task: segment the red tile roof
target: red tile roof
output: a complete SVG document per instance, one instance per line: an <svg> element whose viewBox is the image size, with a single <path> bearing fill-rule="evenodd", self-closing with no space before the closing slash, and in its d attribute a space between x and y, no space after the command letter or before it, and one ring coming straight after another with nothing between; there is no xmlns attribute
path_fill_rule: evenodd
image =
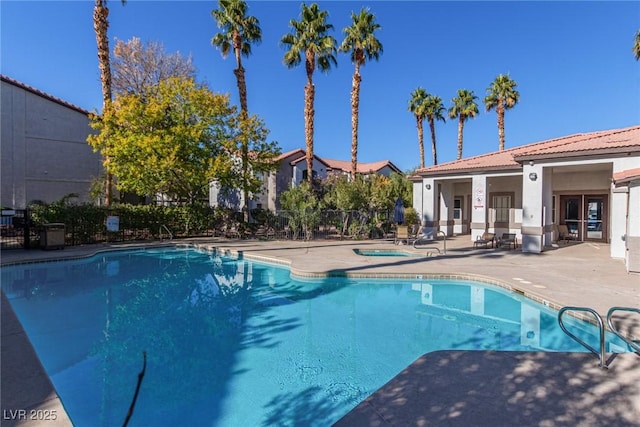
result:
<svg viewBox="0 0 640 427"><path fill-rule="evenodd" d="M385 167L388 166L393 170L400 173L400 169L389 160L382 160L382 161L367 163L358 163L357 170L358 173L366 174L372 171L378 172ZM337 160L320 157L314 154L314 159L320 162L333 171L338 171L351 172L351 161ZM283 160L295 155L299 156L294 158L289 162L292 164L296 164L305 161L305 150L298 148L287 152L280 155L277 160Z"/></svg>
<svg viewBox="0 0 640 427"><path fill-rule="evenodd" d="M630 152L640 152L640 125L626 128L572 135L517 147L505 150L472 157L416 170L413 178L426 175L436 175L456 173L471 173L481 170L493 170L500 171L521 169L521 162L536 159L562 158Z"/></svg>
<svg viewBox="0 0 640 427"><path fill-rule="evenodd" d="M389 166L393 170L397 172L401 172L393 163L388 160L382 160L382 161L367 163L357 163L357 172L363 174L371 172L377 172L384 168L384 167ZM329 167L335 171L339 171L350 172L352 167L351 161L328 159L324 158L323 160L327 163Z"/></svg>
<svg viewBox="0 0 640 427"><path fill-rule="evenodd" d="M635 169L630 169L618 172L613 174L613 180L615 184L619 184L629 182L635 180L640 180L640 168L633 168Z"/></svg>
<svg viewBox="0 0 640 427"><path fill-rule="evenodd" d="M305 151L299 148L286 152L281 154L276 158L276 161L281 161L293 155L304 156L305 152Z"/></svg>
<svg viewBox="0 0 640 427"><path fill-rule="evenodd" d="M73 104L39 90L7 76L0 74L0 80L30 92L34 94L69 108L79 112L83 114L89 115L91 113L89 111Z"/></svg>

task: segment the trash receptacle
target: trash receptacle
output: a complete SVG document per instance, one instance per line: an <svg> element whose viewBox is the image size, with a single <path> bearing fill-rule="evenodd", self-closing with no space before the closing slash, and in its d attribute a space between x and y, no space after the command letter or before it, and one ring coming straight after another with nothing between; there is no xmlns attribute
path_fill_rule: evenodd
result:
<svg viewBox="0 0 640 427"><path fill-rule="evenodd" d="M40 240L40 245L42 249L63 249L65 244L65 225L61 223L52 223L48 224L45 224L41 233Z"/></svg>

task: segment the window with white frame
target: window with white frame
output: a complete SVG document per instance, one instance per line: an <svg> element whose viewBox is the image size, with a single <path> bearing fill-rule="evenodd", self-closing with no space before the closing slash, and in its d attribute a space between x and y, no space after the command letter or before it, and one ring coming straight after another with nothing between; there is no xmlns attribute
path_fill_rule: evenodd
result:
<svg viewBox="0 0 640 427"><path fill-rule="evenodd" d="M460 198L454 198L454 202L453 217L456 221L462 219L462 199Z"/></svg>

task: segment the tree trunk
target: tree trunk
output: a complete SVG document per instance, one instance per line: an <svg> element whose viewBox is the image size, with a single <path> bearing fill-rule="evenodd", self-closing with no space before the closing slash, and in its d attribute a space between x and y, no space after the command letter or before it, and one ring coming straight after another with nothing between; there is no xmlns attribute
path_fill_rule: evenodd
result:
<svg viewBox="0 0 640 427"><path fill-rule="evenodd" d="M433 164L436 165L438 164L437 159L436 139L435 130L435 119L433 118L429 118L429 122L431 135L432 139L432 146Z"/></svg>
<svg viewBox="0 0 640 427"><path fill-rule="evenodd" d="M424 168L425 167L424 160L424 154L423 133L423 120L418 117L416 118L417 122L418 138L419 146L420 168Z"/></svg>
<svg viewBox="0 0 640 427"><path fill-rule="evenodd" d="M356 180L357 166L358 136L359 108L359 96L361 77L358 70L358 65L356 65L356 71L353 76L351 100L352 114L352 141L351 154L352 170L351 172L352 180Z"/></svg>
<svg viewBox="0 0 640 427"><path fill-rule="evenodd" d="M305 123L306 157L307 167L307 179L310 184L312 183L313 173L313 155L314 117L314 99L315 91L313 83L310 80L305 87L305 107L304 111Z"/></svg>
<svg viewBox="0 0 640 427"><path fill-rule="evenodd" d="M505 147L505 143L504 120L504 116L505 112L504 107L502 100L500 99L496 109L497 115L497 121L499 137L499 151L503 151Z"/></svg>
<svg viewBox="0 0 640 427"><path fill-rule="evenodd" d="M103 114L110 104L112 97L111 82L110 55L108 39L108 20L109 10L106 6L106 1L102 0L96 0L93 13L93 24L96 37L98 58L103 99ZM105 205L110 207L112 200L112 185L113 178L111 173L107 170L105 184ZM108 156L105 156L104 163L106 170L110 160ZM108 144L108 133L105 144Z"/></svg>
<svg viewBox="0 0 640 427"><path fill-rule="evenodd" d="M233 70L237 80L237 84L239 92L239 98L240 102L241 112L248 114L247 98L247 94L245 77L244 68L240 65L237 69Z"/></svg>
<svg viewBox="0 0 640 427"><path fill-rule="evenodd" d="M459 118L458 135L457 159L458 160L462 159L463 141L463 131L465 119L465 116L461 114Z"/></svg>

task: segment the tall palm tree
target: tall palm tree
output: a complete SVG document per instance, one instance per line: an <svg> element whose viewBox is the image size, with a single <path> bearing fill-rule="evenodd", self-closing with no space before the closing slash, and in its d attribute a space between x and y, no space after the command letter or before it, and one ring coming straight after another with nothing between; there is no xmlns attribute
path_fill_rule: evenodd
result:
<svg viewBox="0 0 640 427"><path fill-rule="evenodd" d="M408 110L413 113L416 119L416 122L418 134L419 152L420 160L420 168L425 168L424 155L423 132L423 122L425 118L425 104L429 95L424 88L418 87L410 94L409 106Z"/></svg>
<svg viewBox="0 0 640 427"><path fill-rule="evenodd" d="M517 85L516 81L511 80L509 76L500 74L487 89L487 94L484 100L487 112L495 108L497 115L497 120L499 139L499 151L504 150L505 135L504 130L504 119L505 111L514 107L519 100L519 92L515 89Z"/></svg>
<svg viewBox="0 0 640 427"><path fill-rule="evenodd" d="M433 164L438 165L437 157L435 123L436 119L445 122L444 112L446 111L441 98L437 96L429 94L425 102L424 107L425 116L429 124L431 133L432 145Z"/></svg>
<svg viewBox="0 0 640 427"><path fill-rule="evenodd" d="M108 38L108 30L109 22L108 20L109 10L107 6L107 0L95 0L93 14L93 24L96 37L98 58L103 99L103 112L110 106L112 98L111 78L110 57ZM107 172L105 184L105 205L110 206L112 199L113 178L111 173ZM104 162L108 164L110 158L106 157ZM121 0L122 4L125 4L126 0Z"/></svg>
<svg viewBox="0 0 640 427"><path fill-rule="evenodd" d="M224 59L232 49L236 59L237 67L234 71L238 85L242 124L248 117L247 93L244 68L241 61L242 56L248 57L251 53L251 43L261 43L261 31L258 18L251 16L247 16L248 4L243 0L219 0L219 8L211 12L221 31L212 38L211 43L221 50ZM241 136L241 165L243 178L246 182L251 172L249 168L249 156L248 141ZM248 205L249 201L249 192L247 186L243 186L243 194L244 204L243 208L245 221L249 219Z"/></svg>
<svg viewBox="0 0 640 427"><path fill-rule="evenodd" d="M253 16L246 16L248 8L246 1L241 0L219 0L219 8L212 11L212 15L221 31L212 38L211 43L221 50L222 55L225 59L232 49L236 58L237 67L234 71L237 81L241 109L242 113L247 114L248 110L247 103L247 96L245 76L245 70L242 65L241 58L243 56L248 57L251 53L251 43L261 43L261 30L259 24L259 20Z"/></svg>
<svg viewBox="0 0 640 427"><path fill-rule="evenodd" d="M307 170L307 178L310 184L312 180L313 154L314 114L314 104L315 90L313 82L313 74L316 67L321 71L328 72L332 64L337 65L336 56L336 41L334 37L329 35L328 31L333 29L333 25L326 23L328 12L320 10L318 5L314 3L308 6L302 2L300 21L290 20L291 33L285 34L280 41L288 50L284 56L284 64L289 68L299 65L304 57L304 61L307 78L307 83L305 87L305 105L304 109Z"/></svg>
<svg viewBox="0 0 640 427"><path fill-rule="evenodd" d="M459 161L462 157L463 143L463 132L465 121L469 118L475 118L479 111L478 106L476 102L477 98L474 94L474 92L464 89L459 89L457 97L451 98L452 105L448 111L448 117L452 119L459 118L458 131L458 135L457 158Z"/></svg>
<svg viewBox="0 0 640 427"><path fill-rule="evenodd" d="M633 47L633 51L636 61L640 60L640 31L639 29L636 33L635 38L635 42Z"/></svg>
<svg viewBox="0 0 640 427"><path fill-rule="evenodd" d="M375 36L375 31L381 29L381 26L375 22L375 16L368 9L362 8L359 14L351 13L352 22L351 26L344 28L345 37L338 51L347 52L351 52L351 59L355 66L352 82L351 100L352 116L352 146L351 150L352 164L351 178L355 181L357 166L358 130L359 108L359 98L361 79L360 68L367 60L378 59L383 50L382 44Z"/></svg>

